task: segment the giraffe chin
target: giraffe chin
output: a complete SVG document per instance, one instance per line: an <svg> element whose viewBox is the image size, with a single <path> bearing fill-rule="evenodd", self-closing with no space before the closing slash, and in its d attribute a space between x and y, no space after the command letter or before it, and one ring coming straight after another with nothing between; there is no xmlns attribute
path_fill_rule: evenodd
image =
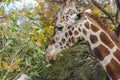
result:
<svg viewBox="0 0 120 80"><path fill-rule="evenodd" d="M53 61L57 60L57 56L59 55L55 54L51 55L52 54L46 54L45 56L50 60L48 61Z"/></svg>

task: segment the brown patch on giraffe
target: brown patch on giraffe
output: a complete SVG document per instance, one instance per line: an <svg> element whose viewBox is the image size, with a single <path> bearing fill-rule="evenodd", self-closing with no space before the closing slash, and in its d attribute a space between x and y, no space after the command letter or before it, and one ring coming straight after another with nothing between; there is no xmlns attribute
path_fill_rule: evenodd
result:
<svg viewBox="0 0 120 80"><path fill-rule="evenodd" d="M70 47L69 42L68 43L67 41L66 46Z"/></svg>
<svg viewBox="0 0 120 80"><path fill-rule="evenodd" d="M72 28L70 27L72 26L68 26L68 29Z"/></svg>
<svg viewBox="0 0 120 80"><path fill-rule="evenodd" d="M64 44L66 40L64 38L61 40L63 43Z"/></svg>
<svg viewBox="0 0 120 80"><path fill-rule="evenodd" d="M72 30L73 32L74 28L73 26L71 30Z"/></svg>
<svg viewBox="0 0 120 80"><path fill-rule="evenodd" d="M89 20L93 23L95 23L96 26L101 28L101 29L107 33L108 33L108 34L117 46L118 47L120 48L120 42L118 38L113 31L110 30L109 26L106 25L100 20L101 19L91 14L86 12L87 13L85 13Z"/></svg>
<svg viewBox="0 0 120 80"><path fill-rule="evenodd" d="M55 44L55 40L53 39L50 43L50 45L54 45Z"/></svg>
<svg viewBox="0 0 120 80"><path fill-rule="evenodd" d="M106 56L110 54L110 52L107 48L102 45L97 46L99 47L94 48L93 53L94 51L94 53L101 62Z"/></svg>
<svg viewBox="0 0 120 80"><path fill-rule="evenodd" d="M69 16L66 16L67 19Z"/></svg>
<svg viewBox="0 0 120 80"><path fill-rule="evenodd" d="M81 29L79 28L78 29L81 33Z"/></svg>
<svg viewBox="0 0 120 80"><path fill-rule="evenodd" d="M71 39L69 37L69 41L71 44Z"/></svg>
<svg viewBox="0 0 120 80"><path fill-rule="evenodd" d="M58 48L58 45L55 45L55 48Z"/></svg>
<svg viewBox="0 0 120 80"><path fill-rule="evenodd" d="M90 39L93 44L97 42L98 40L97 36L95 35L90 35Z"/></svg>
<svg viewBox="0 0 120 80"><path fill-rule="evenodd" d="M63 49L63 47L59 47L62 49Z"/></svg>
<svg viewBox="0 0 120 80"><path fill-rule="evenodd" d="M61 20L60 22L62 23L64 21Z"/></svg>
<svg viewBox="0 0 120 80"><path fill-rule="evenodd" d="M73 15L72 11L70 14L71 15Z"/></svg>
<svg viewBox="0 0 120 80"><path fill-rule="evenodd" d="M79 34L78 31L74 31L74 35L78 35Z"/></svg>
<svg viewBox="0 0 120 80"><path fill-rule="evenodd" d="M65 20L67 19L63 19L63 23Z"/></svg>
<svg viewBox="0 0 120 80"><path fill-rule="evenodd" d="M66 49L66 46L63 47Z"/></svg>
<svg viewBox="0 0 120 80"><path fill-rule="evenodd" d="M62 46L63 45L62 42L59 42L59 45Z"/></svg>
<svg viewBox="0 0 120 80"><path fill-rule="evenodd" d="M87 22L84 24L87 29L89 29L89 22Z"/></svg>
<svg viewBox="0 0 120 80"><path fill-rule="evenodd" d="M120 51L118 49L113 53L116 58L120 61Z"/></svg>
<svg viewBox="0 0 120 80"><path fill-rule="evenodd" d="M116 80L120 79L120 65L116 60L112 59L110 63L106 66L106 69L109 75L112 79L112 80Z"/></svg>
<svg viewBox="0 0 120 80"><path fill-rule="evenodd" d="M71 39L72 43L75 43L75 40L73 36Z"/></svg>
<svg viewBox="0 0 120 80"><path fill-rule="evenodd" d="M88 34L87 33L87 32L84 28L83 31L84 35Z"/></svg>
<svg viewBox="0 0 120 80"><path fill-rule="evenodd" d="M70 20L68 19L70 18L66 18L66 21Z"/></svg>
<svg viewBox="0 0 120 80"><path fill-rule="evenodd" d="M66 16L63 16L63 20L65 17Z"/></svg>
<svg viewBox="0 0 120 80"><path fill-rule="evenodd" d="M93 24L91 24L91 27L92 31L96 32L100 30Z"/></svg>
<svg viewBox="0 0 120 80"><path fill-rule="evenodd" d="M65 36L68 37L68 32L67 33L66 31Z"/></svg>
<svg viewBox="0 0 120 80"><path fill-rule="evenodd" d="M108 47L112 49L114 46L114 45L109 38L105 33L101 32L100 34L100 38L102 42L108 46Z"/></svg>
<svg viewBox="0 0 120 80"><path fill-rule="evenodd" d="M71 36L73 34L72 31L69 31L69 35Z"/></svg>

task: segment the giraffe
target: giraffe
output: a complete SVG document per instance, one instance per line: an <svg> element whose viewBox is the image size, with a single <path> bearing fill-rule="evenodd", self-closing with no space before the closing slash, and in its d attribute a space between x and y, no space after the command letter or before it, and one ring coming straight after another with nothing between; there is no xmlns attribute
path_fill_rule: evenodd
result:
<svg viewBox="0 0 120 80"><path fill-rule="evenodd" d="M61 10L58 14L56 23L55 30L53 37L52 37L49 45L46 51L46 56L51 60L56 60L58 53L66 49L68 49L74 46L80 42L80 41L84 41L84 40L88 42L93 53L96 56L111 80L120 80L120 42L113 31L111 31L107 25L103 23L100 19L91 13L90 10L85 11L83 12L77 11L77 9L75 7L75 2L72 0L69 4L66 0L66 3L65 1Z"/></svg>

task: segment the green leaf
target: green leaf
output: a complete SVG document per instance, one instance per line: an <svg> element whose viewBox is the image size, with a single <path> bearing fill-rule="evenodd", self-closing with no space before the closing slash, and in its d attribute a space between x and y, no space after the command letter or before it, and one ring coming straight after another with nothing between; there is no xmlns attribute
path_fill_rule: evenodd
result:
<svg viewBox="0 0 120 80"><path fill-rule="evenodd" d="M47 68L51 66L51 64L47 64L45 67Z"/></svg>
<svg viewBox="0 0 120 80"><path fill-rule="evenodd" d="M10 17L11 20L16 21L17 17L16 18L16 14L12 14Z"/></svg>
<svg viewBox="0 0 120 80"><path fill-rule="evenodd" d="M8 0L7 5L8 6L10 4L11 0Z"/></svg>

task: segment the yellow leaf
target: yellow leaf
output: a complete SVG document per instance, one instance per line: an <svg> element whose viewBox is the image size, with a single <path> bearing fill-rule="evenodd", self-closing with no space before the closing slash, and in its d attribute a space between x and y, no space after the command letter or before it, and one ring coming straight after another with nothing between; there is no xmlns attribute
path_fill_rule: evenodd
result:
<svg viewBox="0 0 120 80"><path fill-rule="evenodd" d="M3 68L4 70L8 70L9 68L9 66L7 62L3 61L2 60Z"/></svg>

